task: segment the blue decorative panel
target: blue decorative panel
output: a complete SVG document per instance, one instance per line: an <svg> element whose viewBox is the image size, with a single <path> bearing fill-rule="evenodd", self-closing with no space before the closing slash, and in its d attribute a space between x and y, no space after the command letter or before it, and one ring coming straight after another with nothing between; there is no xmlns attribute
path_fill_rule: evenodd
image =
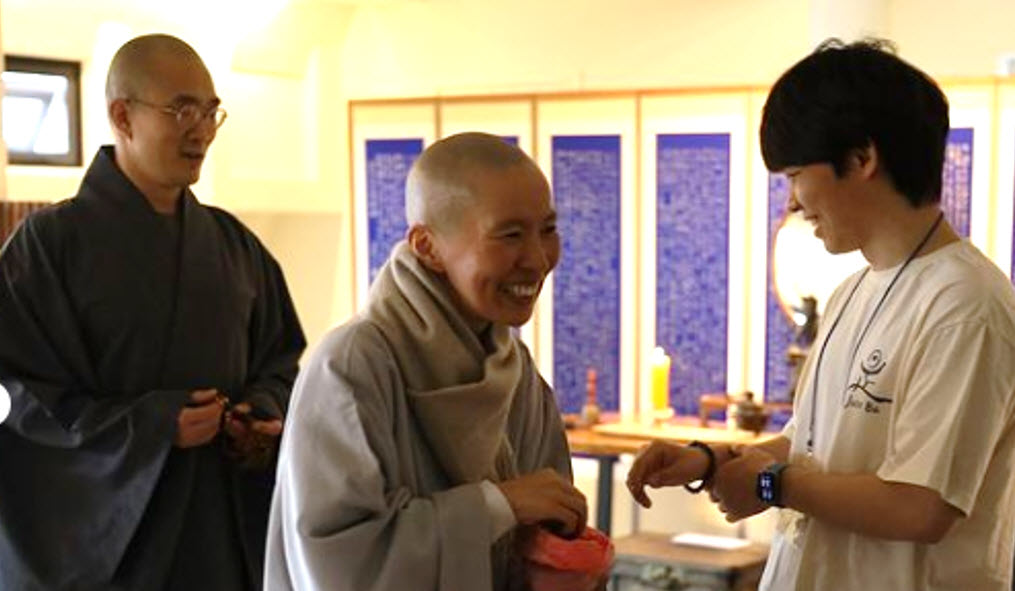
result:
<svg viewBox="0 0 1015 591"><path fill-rule="evenodd" d="M794 337L795 327L786 316L780 306L774 283L773 266L770 257L773 250L774 239L786 210L790 190L788 178L780 174L770 174L768 193L768 228L767 251L769 255L766 276L766 349L765 401L788 401L791 397L789 392L791 377L790 367L787 361L786 352Z"/></svg>
<svg viewBox="0 0 1015 591"><path fill-rule="evenodd" d="M973 140L974 130L970 128L956 128L949 131L946 146L943 170L941 204L948 221L962 237L969 237L972 181L973 151Z"/></svg>
<svg viewBox="0 0 1015 591"><path fill-rule="evenodd" d="M405 217L405 183L410 168L423 149L423 139L378 139L366 141L366 178L369 281L372 283L377 273L387 259L394 245L404 238L407 228Z"/></svg>
<svg viewBox="0 0 1015 591"><path fill-rule="evenodd" d="M621 152L619 136L556 136L552 138L552 167L553 189L562 243L562 258L554 274L554 386L563 412L579 412L585 399L586 371L591 366L597 371L597 390L599 405L605 410L618 410L620 329L620 230Z"/></svg>
<svg viewBox="0 0 1015 591"><path fill-rule="evenodd" d="M768 213L766 291L765 391L765 402L790 401L792 373L787 357L787 351L794 338L796 329L781 309L775 287L771 257L776 233L785 214L790 192L789 180L783 174L770 174L768 188ZM781 427L789 418L787 413L779 413L772 417L772 425Z"/></svg>
<svg viewBox="0 0 1015 591"><path fill-rule="evenodd" d="M697 414L699 396L705 393L726 391L730 161L730 134L657 135L657 238L656 341L673 357L670 382L670 402L678 414Z"/></svg>

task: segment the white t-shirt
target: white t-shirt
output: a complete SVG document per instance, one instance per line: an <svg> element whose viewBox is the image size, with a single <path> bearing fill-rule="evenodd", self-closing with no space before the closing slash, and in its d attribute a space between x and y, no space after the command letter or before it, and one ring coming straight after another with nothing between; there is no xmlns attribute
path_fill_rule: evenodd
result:
<svg viewBox="0 0 1015 591"><path fill-rule="evenodd" d="M875 473L881 480L914 484L933 489L964 515L938 544L888 541L852 533L811 518L795 521L793 512L784 510L761 585L763 591L805 590L868 591L1009 591L1011 582L1015 510L1015 292L1006 277L971 244L959 241L914 260L903 272L860 340L875 308L899 268L858 273L843 283L832 296L801 378L793 417L783 433L791 440L791 462L804 461L813 411L814 460L818 468L831 473ZM815 366L820 348L840 310L843 316L829 341L817 374ZM848 294L860 282L847 306Z"/></svg>

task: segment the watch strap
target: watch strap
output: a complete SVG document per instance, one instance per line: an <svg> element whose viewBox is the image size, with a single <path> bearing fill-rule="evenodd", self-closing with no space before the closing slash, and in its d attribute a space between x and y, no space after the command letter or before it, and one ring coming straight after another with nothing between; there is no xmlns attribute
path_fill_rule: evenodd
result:
<svg viewBox="0 0 1015 591"><path fill-rule="evenodd" d="M689 483L684 485L685 489L689 492L696 494L705 489L710 483L715 473L717 466L716 455L709 445L699 441L693 441L686 446L700 449L706 454L708 463L705 472L696 484Z"/></svg>

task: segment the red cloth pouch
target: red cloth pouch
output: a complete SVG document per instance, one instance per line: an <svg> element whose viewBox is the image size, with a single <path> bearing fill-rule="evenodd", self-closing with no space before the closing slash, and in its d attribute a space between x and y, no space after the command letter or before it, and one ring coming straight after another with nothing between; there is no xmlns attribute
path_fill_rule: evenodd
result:
<svg viewBox="0 0 1015 591"><path fill-rule="evenodd" d="M614 549L611 540L600 531L587 526L575 539L563 538L539 527L526 545L524 552L531 587L533 591L591 591L602 588L613 561Z"/></svg>

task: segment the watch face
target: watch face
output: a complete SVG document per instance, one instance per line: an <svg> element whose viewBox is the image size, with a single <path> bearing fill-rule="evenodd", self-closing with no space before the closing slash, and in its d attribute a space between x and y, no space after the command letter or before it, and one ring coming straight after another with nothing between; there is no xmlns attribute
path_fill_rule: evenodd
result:
<svg viewBox="0 0 1015 591"><path fill-rule="evenodd" d="M770 503L774 500L774 475L768 472L763 472L759 474L758 481L758 495L763 502Z"/></svg>

